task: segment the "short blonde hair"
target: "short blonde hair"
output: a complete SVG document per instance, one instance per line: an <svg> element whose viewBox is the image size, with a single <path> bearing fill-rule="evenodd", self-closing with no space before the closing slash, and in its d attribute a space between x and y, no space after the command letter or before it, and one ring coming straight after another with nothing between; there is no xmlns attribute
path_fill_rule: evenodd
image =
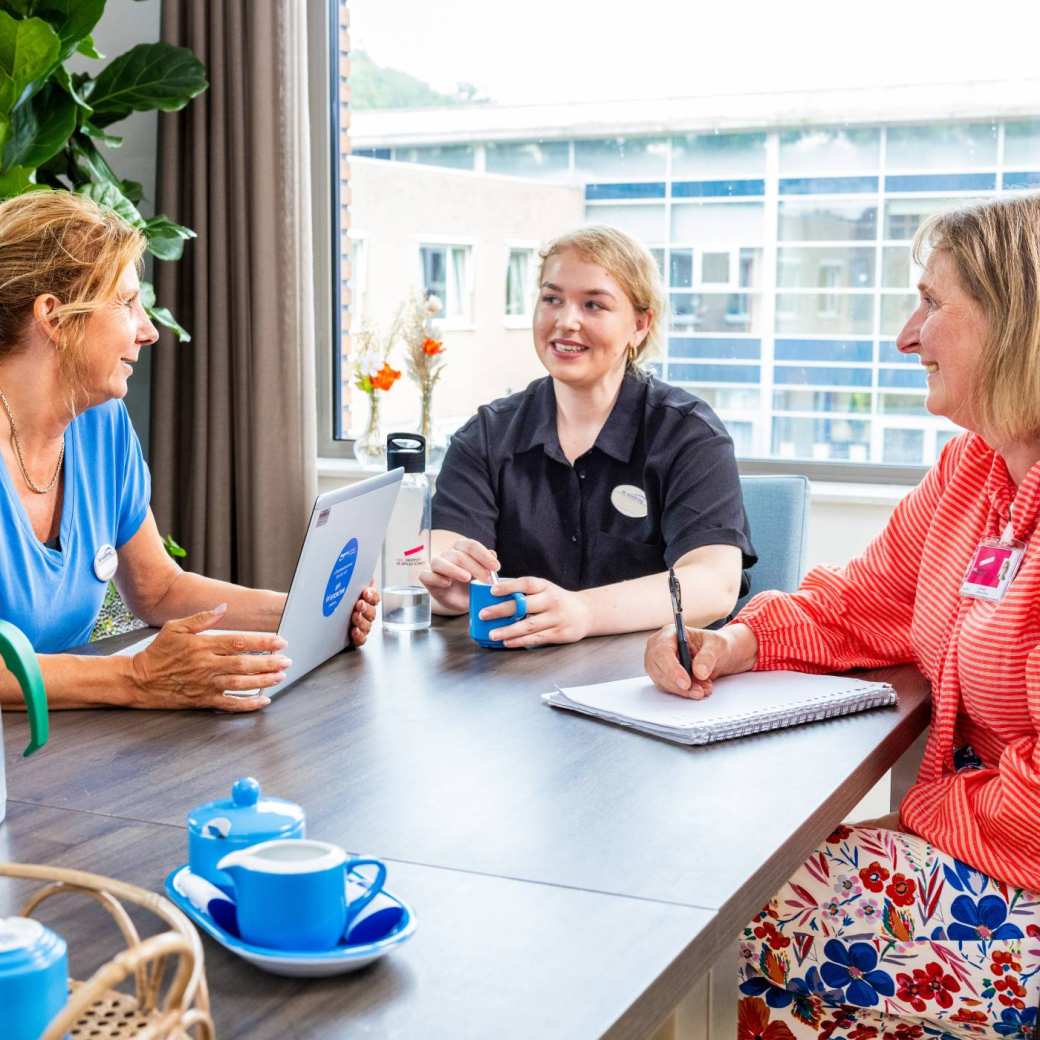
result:
<svg viewBox="0 0 1040 1040"><path fill-rule="evenodd" d="M983 431L997 442L995 446L1040 436L1040 194L1012 198L1004 198L933 216L918 229L913 246L914 259L919 263L927 250L942 250L953 263L963 289L979 304L990 330L980 360L972 406Z"/></svg>
<svg viewBox="0 0 1040 1040"><path fill-rule="evenodd" d="M542 283L545 265L549 258L571 249L585 260L601 267L616 280L637 312L651 316L647 334L627 364L629 368L638 369L645 358L660 352L665 299L660 273L653 257L645 246L620 230L606 225L592 225L569 232L552 241L541 251L538 284Z"/></svg>
<svg viewBox="0 0 1040 1040"><path fill-rule="evenodd" d="M121 275L130 263L140 266L146 243L143 235L114 212L84 196L66 191L36 190L0 203L0 360L23 349L26 330L32 316L34 302L40 295L53 294L60 302L52 316L59 335L58 346L63 376L73 389L77 383L86 323L91 313L114 298Z"/></svg>

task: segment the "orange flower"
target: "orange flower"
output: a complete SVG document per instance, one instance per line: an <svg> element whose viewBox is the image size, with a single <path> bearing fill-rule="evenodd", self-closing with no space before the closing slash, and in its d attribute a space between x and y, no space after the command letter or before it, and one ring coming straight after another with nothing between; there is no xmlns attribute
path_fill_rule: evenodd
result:
<svg viewBox="0 0 1040 1040"><path fill-rule="evenodd" d="M426 338L423 342L422 347L423 353L429 356L435 356L444 352L444 347L442 342L432 338Z"/></svg>
<svg viewBox="0 0 1040 1040"><path fill-rule="evenodd" d="M371 376L371 383L374 389L385 391L389 390L395 381L401 377L401 372L392 368L387 362L384 362L382 368L376 373Z"/></svg>
<svg viewBox="0 0 1040 1040"><path fill-rule="evenodd" d="M770 1011L765 1002L757 997L740 999L738 1006L738 1040L794 1040L794 1035L789 1027L781 1021L770 1022Z"/></svg>

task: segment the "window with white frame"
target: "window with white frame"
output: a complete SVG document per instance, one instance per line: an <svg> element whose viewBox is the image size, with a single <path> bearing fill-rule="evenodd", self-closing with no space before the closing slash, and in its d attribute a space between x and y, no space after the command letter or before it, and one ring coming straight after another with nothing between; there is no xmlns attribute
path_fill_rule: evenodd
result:
<svg viewBox="0 0 1040 1040"><path fill-rule="evenodd" d="M435 295L442 305L440 317L443 321L456 324L470 321L472 317L470 282L470 262L471 246L465 245L422 244L419 248L423 294L428 298Z"/></svg>
<svg viewBox="0 0 1040 1040"><path fill-rule="evenodd" d="M534 288L534 280L537 263L537 255L535 249L530 247L511 247L509 253L506 273L505 296L505 316L509 318L530 320L533 310Z"/></svg>

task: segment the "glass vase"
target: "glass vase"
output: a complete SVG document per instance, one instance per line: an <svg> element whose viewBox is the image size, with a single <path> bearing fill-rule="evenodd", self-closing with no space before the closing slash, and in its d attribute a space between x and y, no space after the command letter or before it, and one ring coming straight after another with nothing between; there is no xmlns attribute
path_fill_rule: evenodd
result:
<svg viewBox="0 0 1040 1040"><path fill-rule="evenodd" d="M446 453L447 443L443 438L438 439L435 434L432 412L432 406L433 386L421 386L421 412L418 432L423 436L426 446L427 467L435 470L439 468L440 463Z"/></svg>
<svg viewBox="0 0 1040 1040"><path fill-rule="evenodd" d="M368 395L370 408L367 426L363 434L354 440L354 456L364 468L385 468L386 460L386 443L380 427L380 400L378 392L374 391Z"/></svg>

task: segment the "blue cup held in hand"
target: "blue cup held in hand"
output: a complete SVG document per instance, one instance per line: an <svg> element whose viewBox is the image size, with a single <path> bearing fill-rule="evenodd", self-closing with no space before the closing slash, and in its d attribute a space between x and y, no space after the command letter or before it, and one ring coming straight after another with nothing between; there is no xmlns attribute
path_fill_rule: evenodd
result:
<svg viewBox="0 0 1040 1040"><path fill-rule="evenodd" d="M341 944L351 922L381 892L386 876L386 866L377 859L349 859L341 848L329 843L304 839L278 839L229 853L217 863L217 869L226 873L233 881L238 930L243 940L256 946L297 952L330 950ZM347 903L347 872L359 866L376 867L376 876L363 894Z"/></svg>
<svg viewBox="0 0 1040 1040"><path fill-rule="evenodd" d="M493 595L491 591L492 586L483 582L471 581L469 588L469 636L482 647L493 649L509 649L499 640L491 639L490 634L493 630L506 627L526 617L527 613L526 595L518 592L503 596ZM514 616L484 620L479 617L480 611L487 607L511 600L516 604Z"/></svg>

